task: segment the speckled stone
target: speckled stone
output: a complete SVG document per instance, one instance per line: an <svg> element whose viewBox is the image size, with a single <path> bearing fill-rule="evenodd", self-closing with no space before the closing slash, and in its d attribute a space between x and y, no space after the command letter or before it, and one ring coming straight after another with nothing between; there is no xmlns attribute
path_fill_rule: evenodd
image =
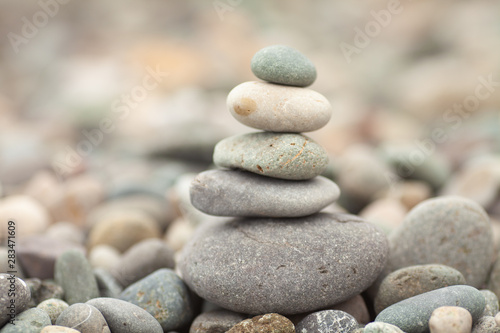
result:
<svg viewBox="0 0 500 333"><path fill-rule="evenodd" d="M43 328L40 332L41 333L78 333L80 332L71 328L60 326L55 325L51 325Z"/></svg>
<svg viewBox="0 0 500 333"><path fill-rule="evenodd" d="M261 315L253 317L254 318L244 320L232 327L227 333L246 333L256 332L283 333L295 333L295 327L291 321L285 317L276 313L269 313L267 314Z"/></svg>
<svg viewBox="0 0 500 333"><path fill-rule="evenodd" d="M200 227L192 239L184 248L179 267L185 282L201 297L222 307L238 312L256 314L264 312L277 312L285 315L302 313L328 307L353 297L369 287L384 267L387 251L387 242L385 236L378 228L353 215L320 213L308 217L291 219L238 219L222 222L216 222Z"/></svg>
<svg viewBox="0 0 500 333"><path fill-rule="evenodd" d="M215 146L213 159L215 164L220 167L233 168L241 169L265 176L282 179L299 180L310 179L319 175L324 171L328 163L328 157L326 151L312 139L304 135L289 133L255 132L230 137L221 141Z"/></svg>
<svg viewBox="0 0 500 333"><path fill-rule="evenodd" d="M220 216L273 217L297 217L310 215L319 211L335 201L340 196L340 191L337 185L330 180L321 176L309 180L297 181L284 180L260 176L252 173L238 170L210 170L201 173L191 182L190 192L192 204L198 209L208 214Z"/></svg>
<svg viewBox="0 0 500 333"><path fill-rule="evenodd" d="M316 69L312 62L305 56L297 50L291 47L283 45L272 45L259 50L253 57L251 61L251 69L255 76L262 80L279 84L303 87L311 85L316 80Z"/></svg>
<svg viewBox="0 0 500 333"><path fill-rule="evenodd" d="M357 295L352 298L341 303L335 305L330 309L335 310L339 310L347 313L354 317L359 324L366 324L370 322L370 315L367 307L365 301L361 295Z"/></svg>
<svg viewBox="0 0 500 333"><path fill-rule="evenodd" d="M176 330L190 323L193 317L193 311L189 292L183 281L171 269L160 269L126 288L120 295L120 299L134 304L142 308L152 315L161 325L164 331Z"/></svg>
<svg viewBox="0 0 500 333"><path fill-rule="evenodd" d="M486 304L485 309L483 313L483 316L495 316L499 311L499 301L497 296L492 291L485 289L484 290L480 290L480 291L483 295L485 298Z"/></svg>
<svg viewBox="0 0 500 333"><path fill-rule="evenodd" d="M43 327L50 325L51 323L49 315L44 311L38 308L32 308L22 312L16 316L15 325L7 324L0 330L0 333L39 333Z"/></svg>
<svg viewBox="0 0 500 333"><path fill-rule="evenodd" d="M99 292L96 280L91 267L84 255L79 250L69 250L61 255L57 260L55 266L55 281L64 289L65 293L64 299L66 300L69 305L85 302L93 298L99 297Z"/></svg>
<svg viewBox="0 0 500 333"><path fill-rule="evenodd" d="M10 274L0 274L0 327L11 320L17 314L21 312L28 307L31 296L30 288L24 281Z"/></svg>
<svg viewBox="0 0 500 333"><path fill-rule="evenodd" d="M110 333L110 330L105 319L98 309L88 304L80 303L76 303L64 310L57 319L56 325L70 327L76 329L82 333Z"/></svg>
<svg viewBox="0 0 500 333"><path fill-rule="evenodd" d="M376 317L375 321L389 323L398 327L407 333L423 333L429 330L428 322L434 310L443 306L459 306L464 308L469 311L472 316L473 321L477 321L485 309L485 300L482 294L474 287L463 285L451 286L435 290L412 297L392 305L385 309Z"/></svg>
<svg viewBox="0 0 500 333"><path fill-rule="evenodd" d="M474 325L471 333L500 333L500 328L497 324L495 318L491 316L482 316Z"/></svg>
<svg viewBox="0 0 500 333"><path fill-rule="evenodd" d="M199 315L195 318L190 327L189 333L225 333L235 325L242 321L246 319L245 315L237 313L227 310L216 310L214 311L206 312Z"/></svg>
<svg viewBox="0 0 500 333"><path fill-rule="evenodd" d="M153 238L144 240L136 244L127 250L115 265L111 272L117 281L124 287L126 287L161 268L174 268L175 264L173 251L165 242L160 239Z"/></svg>
<svg viewBox="0 0 500 333"><path fill-rule="evenodd" d="M396 326L387 323L377 322L371 322L364 327L363 332L364 333L405 333L400 329Z"/></svg>
<svg viewBox="0 0 500 333"><path fill-rule="evenodd" d="M119 282L113 277L111 273L101 268L97 268L93 270L96 281L98 286L100 297L107 297L118 298L123 289Z"/></svg>
<svg viewBox="0 0 500 333"><path fill-rule="evenodd" d="M326 310L322 311L316 312L307 316L296 325L296 332L307 333L339 332L352 333L358 328L358 324L354 317L345 312L337 310Z"/></svg>
<svg viewBox="0 0 500 333"><path fill-rule="evenodd" d="M99 310L104 317L111 331L111 332L130 333L163 333L163 329L157 320L145 310L134 304L122 300L110 298L96 298L85 303L93 306Z"/></svg>
<svg viewBox="0 0 500 333"><path fill-rule="evenodd" d="M241 123L250 127L266 131L277 132L286 132L297 133L315 131L325 126L330 119L332 112L331 106L328 100L321 94L313 90L288 86L283 86L264 82L250 81L241 84L232 89L227 98L227 107L234 118Z"/></svg>
<svg viewBox="0 0 500 333"><path fill-rule="evenodd" d="M465 277L467 284L478 287L485 283L489 273L494 252L492 230L487 213L477 204L471 200L458 197L440 197L422 202L409 212L401 226L392 233L389 238L391 249L388 264L390 271L413 265L437 263L452 267L460 271Z"/></svg>
<svg viewBox="0 0 500 333"><path fill-rule="evenodd" d="M445 307L440 307L434 310L429 320L429 327L431 333L467 333L471 332L472 326L472 317L470 313L465 309L461 307L455 306L443 306Z"/></svg>
<svg viewBox="0 0 500 333"><path fill-rule="evenodd" d="M62 312L67 308L70 306L64 301L59 299L52 298L44 301L37 305L37 308L39 308L45 311L49 316L53 325L55 324L57 319Z"/></svg>
<svg viewBox="0 0 500 333"><path fill-rule="evenodd" d="M407 267L395 271L385 277L380 286L374 302L374 307L377 314L384 309L391 305L411 297L430 291L453 285L461 285L466 284L465 277L457 270L448 266L435 264L429 265L419 265Z"/></svg>

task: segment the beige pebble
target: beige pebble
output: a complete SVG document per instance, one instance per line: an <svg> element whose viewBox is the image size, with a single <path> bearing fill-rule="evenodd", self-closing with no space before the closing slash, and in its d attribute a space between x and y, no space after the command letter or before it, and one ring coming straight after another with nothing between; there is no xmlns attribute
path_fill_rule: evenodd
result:
<svg viewBox="0 0 500 333"><path fill-rule="evenodd" d="M494 318L496 323L496 325L500 327L500 312L496 314Z"/></svg>
<svg viewBox="0 0 500 333"><path fill-rule="evenodd" d="M45 235L50 238L59 239L63 239L67 241L82 245L84 244L85 236L82 230L73 224L69 222L58 222L53 224L46 230Z"/></svg>
<svg viewBox="0 0 500 333"><path fill-rule="evenodd" d="M89 262L93 268L102 268L109 271L114 267L121 257L121 253L115 248L109 245L103 244L94 246L89 254L88 258Z"/></svg>
<svg viewBox="0 0 500 333"><path fill-rule="evenodd" d="M406 180L396 184L387 192L386 196L400 200L403 205L409 210L416 206L419 203L425 200L430 198L432 195L432 190L430 186L426 183L422 181L412 180Z"/></svg>
<svg viewBox="0 0 500 333"><path fill-rule="evenodd" d="M80 332L76 330L71 328L60 326L55 325L51 325L43 328L40 332L41 333L78 333Z"/></svg>
<svg viewBox="0 0 500 333"><path fill-rule="evenodd" d="M364 208L358 215L382 228L385 231L389 232L393 230L398 227L403 220L408 210L398 199L385 198L374 201Z"/></svg>
<svg viewBox="0 0 500 333"><path fill-rule="evenodd" d="M470 313L465 309L461 307L451 306L444 306L438 308L434 310L429 320L429 327L431 333L470 333L472 326L472 317Z"/></svg>
<svg viewBox="0 0 500 333"><path fill-rule="evenodd" d="M16 195L7 197L0 201L0 239L4 239L7 237L8 223L11 218L15 223L15 234L16 238L19 237L43 232L47 227L51 221L50 217L46 209L37 200L25 195Z"/></svg>
<svg viewBox="0 0 500 333"><path fill-rule="evenodd" d="M166 232L164 239L169 246L175 251L181 250L186 243L191 238L195 228L190 222L183 218L177 218L169 227Z"/></svg>
<svg viewBox="0 0 500 333"><path fill-rule="evenodd" d="M227 106L231 114L241 123L248 126L266 131L279 132L306 132L318 130L327 124L331 116L332 112L330 103L324 96L317 92L310 89L280 85L263 82L253 81L249 81L241 84L235 87L229 94L227 98Z"/></svg>

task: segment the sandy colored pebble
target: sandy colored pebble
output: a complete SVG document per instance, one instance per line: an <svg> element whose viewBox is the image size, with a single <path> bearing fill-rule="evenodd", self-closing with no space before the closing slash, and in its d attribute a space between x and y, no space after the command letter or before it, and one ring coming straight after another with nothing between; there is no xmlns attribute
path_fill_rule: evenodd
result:
<svg viewBox="0 0 500 333"><path fill-rule="evenodd" d="M429 326L431 333L470 333L472 326L472 317L470 313L465 309L461 307L451 306L443 306L445 307L440 307L434 310L429 321Z"/></svg>

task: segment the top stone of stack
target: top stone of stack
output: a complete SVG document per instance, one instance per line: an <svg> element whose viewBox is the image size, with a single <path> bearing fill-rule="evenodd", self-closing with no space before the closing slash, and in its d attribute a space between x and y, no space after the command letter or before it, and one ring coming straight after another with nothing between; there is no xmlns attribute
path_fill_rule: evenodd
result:
<svg viewBox="0 0 500 333"><path fill-rule="evenodd" d="M251 69L255 76L262 80L277 84L301 87L306 87L312 84L316 78L316 69L312 62L304 55L295 49L284 45L272 45L259 50L254 56L251 61Z"/></svg>

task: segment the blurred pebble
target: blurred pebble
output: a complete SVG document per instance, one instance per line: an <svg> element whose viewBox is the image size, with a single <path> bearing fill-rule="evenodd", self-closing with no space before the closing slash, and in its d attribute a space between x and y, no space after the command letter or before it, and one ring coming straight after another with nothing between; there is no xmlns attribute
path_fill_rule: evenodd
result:
<svg viewBox="0 0 500 333"><path fill-rule="evenodd" d="M483 313L483 316L495 316L499 311L499 301L497 296L492 291L485 289L484 290L480 290L480 291L483 295L485 297L486 303L485 309Z"/></svg>
<svg viewBox="0 0 500 333"><path fill-rule="evenodd" d="M123 290L122 286L116 280L108 271L102 268L95 268L93 272L98 286L100 297L105 297L118 298L120 294Z"/></svg>
<svg viewBox="0 0 500 333"><path fill-rule="evenodd" d="M480 318L479 319L474 325L471 333L500 333L500 327L498 326L496 321L494 317L490 316L484 316Z"/></svg>
<svg viewBox="0 0 500 333"><path fill-rule="evenodd" d="M292 322L287 318L276 313L267 314L256 316L250 319L246 319L240 322L227 331L227 333L235 333L258 332L269 332L292 333L296 333L295 328ZM308 333L308 331L299 331L304 333Z"/></svg>
<svg viewBox="0 0 500 333"><path fill-rule="evenodd" d="M77 303L70 306L63 311L57 319L56 324L60 326L70 327L75 329L82 333L111 333L111 332L103 316L95 307L88 304L81 303Z"/></svg>
<svg viewBox="0 0 500 333"><path fill-rule="evenodd" d="M465 309L461 307L455 306L445 306L437 308L433 311L431 316L429 320L430 333L467 333L471 332L472 326L472 317L470 313Z"/></svg>
<svg viewBox="0 0 500 333"><path fill-rule="evenodd" d="M88 248L91 249L97 245L104 244L110 245L123 253L133 245L145 239L152 238L160 238L160 229L157 222L145 213L134 210L122 210L122 212L111 215L105 217L100 221L91 229L88 240Z"/></svg>
<svg viewBox="0 0 500 333"><path fill-rule="evenodd" d="M245 315L234 312L227 310L217 310L215 311L205 312L197 316L193 321L189 329L189 333L225 333L235 325L247 318Z"/></svg>
<svg viewBox="0 0 500 333"><path fill-rule="evenodd" d="M60 299L51 298L46 300L42 302L37 305L37 308L44 310L49 316L51 320L52 325L56 324L56 320L59 316L65 309L69 307L69 305L64 301Z"/></svg>
<svg viewBox="0 0 500 333"><path fill-rule="evenodd" d="M76 330L68 327L59 326L55 325L50 325L45 327L39 332L42 333L77 333L80 332Z"/></svg>
<svg viewBox="0 0 500 333"><path fill-rule="evenodd" d="M99 292L95 278L91 267L84 255L79 250L68 250L58 257L55 266L55 281L63 287L65 294L64 298L70 306L71 305L77 303L81 303L94 298L99 297Z"/></svg>
<svg viewBox="0 0 500 333"><path fill-rule="evenodd" d="M62 299L64 295L64 291L62 287L51 280L46 280L42 281L37 278L31 278L25 280L30 289L31 294L31 298L29 304L30 307L34 307L45 300L54 298L57 299Z"/></svg>
<svg viewBox="0 0 500 333"><path fill-rule="evenodd" d="M345 312L337 310L324 310L322 311L315 312L302 319L296 326L296 332L309 333L338 332L343 332L347 333L354 332L358 328L358 324L354 317Z"/></svg>
<svg viewBox="0 0 500 333"><path fill-rule="evenodd" d="M359 216L378 226L388 234L400 225L403 220L407 212L407 209L399 200L390 198L382 198L374 201L367 205L359 214Z"/></svg>
<svg viewBox="0 0 500 333"><path fill-rule="evenodd" d="M30 288L24 281L10 274L0 274L0 290L2 290L2 294L0 296L0 328L11 320L11 318L15 318L15 315L21 312L28 307L31 296ZM15 298L10 297L8 291L14 289L15 294ZM15 303L12 306L11 299L15 299Z"/></svg>
<svg viewBox="0 0 500 333"><path fill-rule="evenodd" d="M136 244L127 250L115 264L114 269L110 270L112 274L119 283L125 287L156 271L161 268L175 268L174 254L173 250L163 241L159 239L146 239Z"/></svg>
<svg viewBox="0 0 500 333"><path fill-rule="evenodd" d="M0 273L5 273L8 271L12 270L10 267L10 263L8 262L9 248L5 246L0 246ZM21 265L17 264L15 267L17 272L16 276L20 278L24 278L25 276L24 271Z"/></svg>
<svg viewBox="0 0 500 333"><path fill-rule="evenodd" d="M113 269L121 257L121 253L113 247L105 244L100 244L102 245L97 245L92 248L89 253L88 258L89 262L93 268L103 268L109 271Z"/></svg>
<svg viewBox="0 0 500 333"><path fill-rule="evenodd" d="M69 242L81 245L83 245L85 240L85 236L82 229L69 222L58 222L49 226L45 233L46 236L53 239L62 239Z"/></svg>
<svg viewBox="0 0 500 333"><path fill-rule="evenodd" d="M391 324L380 322L372 322L367 324L364 328L362 332L365 333L405 333L398 327Z"/></svg>
<svg viewBox="0 0 500 333"><path fill-rule="evenodd" d="M411 210L415 206L421 202L425 200L430 198L432 194L432 190L430 186L426 183L422 181L412 180L406 180L393 184L393 187L387 192L386 196L392 198L397 198L405 206L407 210Z"/></svg>
<svg viewBox="0 0 500 333"><path fill-rule="evenodd" d="M36 333L40 332L42 328L46 326L51 325L51 321L49 316L44 310L37 308L32 308L22 312L16 316L15 325L6 324L0 331L2 333Z"/></svg>
<svg viewBox="0 0 500 333"><path fill-rule="evenodd" d="M500 327L500 312L496 314L494 318L497 325L498 326Z"/></svg>
<svg viewBox="0 0 500 333"><path fill-rule="evenodd" d="M24 268L26 274L31 278L50 279L54 277L54 266L56 261L59 256L68 250L73 249L85 254L85 249L83 246L67 241L63 238L49 238L43 235L33 235L22 238L18 243L17 255L20 263Z"/></svg>
<svg viewBox="0 0 500 333"><path fill-rule="evenodd" d="M168 228L165 234L164 239L167 244L172 250L177 251L181 250L184 246L189 240L192 236L196 228L188 221L184 218L181 217L174 220Z"/></svg>
<svg viewBox="0 0 500 333"><path fill-rule="evenodd" d="M15 223L15 232L16 238L20 238L20 237L43 232L48 226L51 221L50 217L46 209L38 202L33 198L23 195L13 195L0 200L0 222L1 226L0 233L0 239L7 239L8 224L7 226L8 221L12 219Z"/></svg>

